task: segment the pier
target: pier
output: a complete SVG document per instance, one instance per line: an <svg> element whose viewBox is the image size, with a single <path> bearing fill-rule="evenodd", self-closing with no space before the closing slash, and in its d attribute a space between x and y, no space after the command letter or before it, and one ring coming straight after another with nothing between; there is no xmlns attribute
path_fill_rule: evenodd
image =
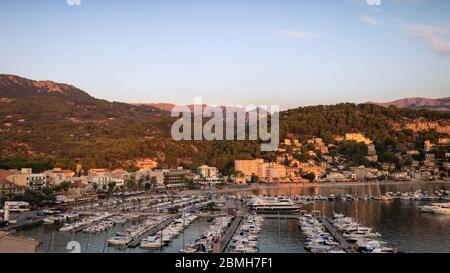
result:
<svg viewBox="0 0 450 273"><path fill-rule="evenodd" d="M37 220L33 220L20 223L16 224L12 224L0 229L2 231L8 231L19 230L27 228L29 228L41 225L43 222L42 218Z"/></svg>
<svg viewBox="0 0 450 273"><path fill-rule="evenodd" d="M322 218L318 218L323 224L327 230L334 238L340 245L340 249L341 247L346 253L350 252L350 245L347 241L334 226L330 223L328 219L324 217L320 217Z"/></svg>
<svg viewBox="0 0 450 273"><path fill-rule="evenodd" d="M233 223L229 228L225 236L221 239L220 244L220 253L224 253L225 250L234 234L239 226L241 222L243 217L242 214L238 214L240 215L237 215Z"/></svg>
<svg viewBox="0 0 450 273"><path fill-rule="evenodd" d="M141 241L143 237L147 236L147 234L154 234L161 230L165 228L172 223L175 219L180 217L182 215L180 214L176 214L167 219L151 229L140 236L135 238L129 243L128 243L127 247L131 248L135 248L139 246Z"/></svg>
<svg viewBox="0 0 450 273"><path fill-rule="evenodd" d="M95 210L80 210L76 211L77 214L85 216L94 215L101 213L107 212L115 214L120 214L120 213L113 211ZM129 212L135 214L142 216L157 216L160 214L156 212Z"/></svg>
<svg viewBox="0 0 450 273"><path fill-rule="evenodd" d="M16 218L14 223L11 223L6 226L2 228L0 228L1 231L8 231L19 230L32 227L41 225L43 222L43 217L37 216L35 211L27 211L22 213Z"/></svg>

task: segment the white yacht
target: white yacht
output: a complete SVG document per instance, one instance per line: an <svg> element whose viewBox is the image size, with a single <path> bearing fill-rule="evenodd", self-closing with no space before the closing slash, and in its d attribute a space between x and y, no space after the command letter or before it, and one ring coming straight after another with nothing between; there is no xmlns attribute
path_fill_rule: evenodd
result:
<svg viewBox="0 0 450 273"><path fill-rule="evenodd" d="M129 237L120 236L116 236L114 237L109 239L108 242L111 245L124 245L128 244L131 240L131 238Z"/></svg>
<svg viewBox="0 0 450 273"><path fill-rule="evenodd" d="M299 213L301 207L297 205L289 199L281 197L253 197L248 204L249 208L259 214L294 214Z"/></svg>
<svg viewBox="0 0 450 273"><path fill-rule="evenodd" d="M164 240L162 243L159 237L153 236L149 236L147 237L146 237L141 241L140 246L142 248L160 248L160 247L165 245Z"/></svg>
<svg viewBox="0 0 450 273"><path fill-rule="evenodd" d="M443 214L450 215L450 202L448 203L432 203L431 205L427 205L419 207L419 210L423 212L437 214Z"/></svg>

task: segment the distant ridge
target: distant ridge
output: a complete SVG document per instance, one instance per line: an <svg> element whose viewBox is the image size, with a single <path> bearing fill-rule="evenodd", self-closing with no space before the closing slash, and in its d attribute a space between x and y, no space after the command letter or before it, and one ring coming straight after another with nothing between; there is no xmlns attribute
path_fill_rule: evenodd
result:
<svg viewBox="0 0 450 273"><path fill-rule="evenodd" d="M172 109L176 106L178 106L176 104L166 103L138 103L134 105L144 105L151 106L163 111L172 111ZM214 110L218 110L221 109L224 113L225 111L226 106L211 106L213 105L202 104L202 109L204 109L209 106L210 108ZM270 115L270 112L269 112L264 109L260 107L256 108L259 110L259 115L264 116ZM230 106L231 107L227 109L229 110L236 111L244 110L246 109L242 108ZM186 105L193 113L195 104L189 104L191 105ZM253 110L249 112L253 112L256 110Z"/></svg>
<svg viewBox="0 0 450 273"><path fill-rule="evenodd" d="M52 95L62 97L60 98L72 99L80 101L87 101L95 99L85 92L71 85L66 84L62 83L58 83L49 80L45 81L37 81L28 79L14 75L0 74L0 94L5 97L17 99L20 98L24 98L28 96L43 95Z"/></svg>
<svg viewBox="0 0 450 273"><path fill-rule="evenodd" d="M394 106L398 108L421 109L440 111L446 112L450 112L450 97L437 99L431 99L425 98L416 97L412 98L407 98L396 100L391 102L383 103L379 103L369 102L372 103L377 104L385 107Z"/></svg>

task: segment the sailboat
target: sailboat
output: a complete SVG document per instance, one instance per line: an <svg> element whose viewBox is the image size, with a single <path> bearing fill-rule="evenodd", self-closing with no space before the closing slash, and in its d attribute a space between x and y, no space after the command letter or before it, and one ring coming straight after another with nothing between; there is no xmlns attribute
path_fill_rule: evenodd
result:
<svg viewBox="0 0 450 273"><path fill-rule="evenodd" d="M394 198L388 195L381 195L380 186L379 188L378 178L376 181L378 193L378 196L373 197L374 200L387 201L392 201L393 199Z"/></svg>

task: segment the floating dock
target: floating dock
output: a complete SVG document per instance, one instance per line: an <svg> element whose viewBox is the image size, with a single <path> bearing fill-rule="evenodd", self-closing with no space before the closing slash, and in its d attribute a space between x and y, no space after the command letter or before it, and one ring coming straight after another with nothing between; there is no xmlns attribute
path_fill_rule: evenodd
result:
<svg viewBox="0 0 450 273"><path fill-rule="evenodd" d="M347 241L334 226L330 223L328 219L324 217L320 218L318 218L322 223L327 230L334 238L340 245L340 249L341 248L346 252L350 252L351 246L350 248L350 244Z"/></svg>
<svg viewBox="0 0 450 273"><path fill-rule="evenodd" d="M142 235L133 239L129 244L128 242L127 247L131 248L135 248L139 246L142 239L143 238L149 234L151 235L156 233L161 230L165 228L172 223L175 219L180 217L181 215L182 214L177 214L172 216L166 220L162 222L156 226L152 228L147 232L146 232Z"/></svg>
<svg viewBox="0 0 450 273"><path fill-rule="evenodd" d="M220 253L224 253L224 252L230 241L240 224L243 218L243 216L241 215L237 215L233 223L229 228L225 236L221 239L220 244Z"/></svg>

